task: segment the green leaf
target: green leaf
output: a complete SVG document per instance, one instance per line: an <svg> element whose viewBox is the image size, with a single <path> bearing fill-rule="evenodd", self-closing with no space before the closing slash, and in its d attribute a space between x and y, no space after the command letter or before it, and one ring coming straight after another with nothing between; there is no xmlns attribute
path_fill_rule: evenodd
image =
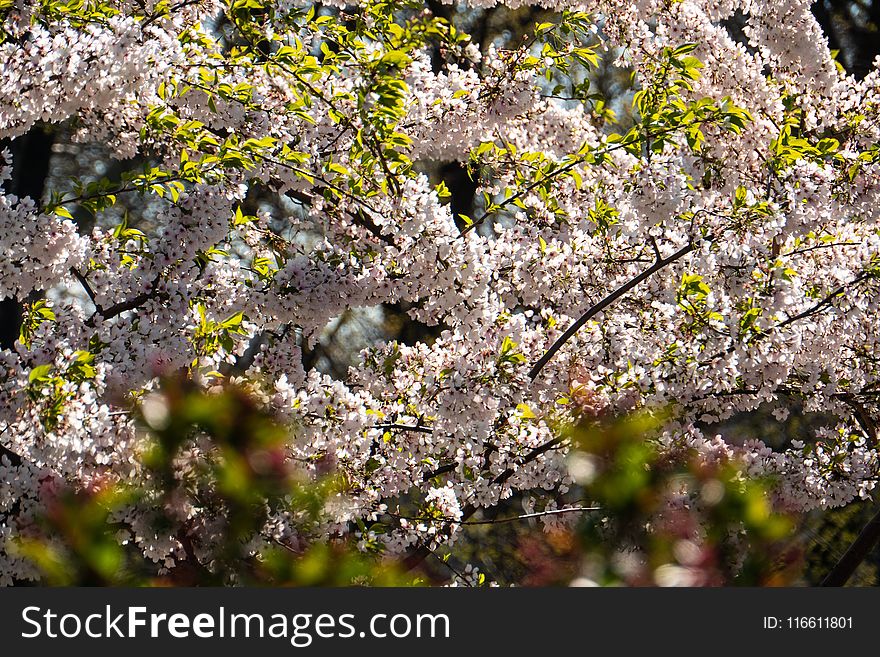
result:
<svg viewBox="0 0 880 657"><path fill-rule="evenodd" d="M47 378L53 367L51 364L45 364L34 367L30 372L28 379L29 384L34 384L34 383Z"/></svg>
<svg viewBox="0 0 880 657"><path fill-rule="evenodd" d="M437 194L439 199L443 202L451 198L452 194L443 180L434 188Z"/></svg>
<svg viewBox="0 0 880 657"><path fill-rule="evenodd" d="M527 419L536 419L537 416L526 403L520 403L516 408L522 418Z"/></svg>
<svg viewBox="0 0 880 657"><path fill-rule="evenodd" d="M63 206L59 205L53 209L54 214L68 219L73 220L74 218L72 214Z"/></svg>

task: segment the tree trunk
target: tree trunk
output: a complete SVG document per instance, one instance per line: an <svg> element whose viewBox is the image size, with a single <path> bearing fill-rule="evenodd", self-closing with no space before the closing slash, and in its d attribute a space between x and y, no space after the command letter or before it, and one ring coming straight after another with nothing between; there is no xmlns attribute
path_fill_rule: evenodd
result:
<svg viewBox="0 0 880 657"><path fill-rule="evenodd" d="M8 148L13 154L13 168L11 180L7 180L3 190L6 194L15 195L21 198L30 197L40 204L48 175L54 139L54 131L49 127L37 124L26 134L15 139L0 140L0 151ZM0 349L11 349L19 335L22 319L22 300L8 297L0 300Z"/></svg>

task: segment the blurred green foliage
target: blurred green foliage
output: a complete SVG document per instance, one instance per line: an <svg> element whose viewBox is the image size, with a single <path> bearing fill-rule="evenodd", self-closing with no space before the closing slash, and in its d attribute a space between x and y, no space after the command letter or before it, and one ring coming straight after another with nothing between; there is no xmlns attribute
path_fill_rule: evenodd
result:
<svg viewBox="0 0 880 657"><path fill-rule="evenodd" d="M125 481L98 482L88 490L75 490L60 483L45 487L46 512L34 534L18 542L19 552L34 562L49 585L173 586L226 585L320 586L371 585L384 586L418 584L418 580L385 559L359 552L342 539L309 542L304 549L263 534L274 513L295 512L297 524L305 534L317 523L327 498L340 490L342 482L330 476L312 482L290 466L284 450L289 437L287 427L257 405L246 392L232 385L208 394L186 379L169 378L139 406L147 441L140 463L150 483L140 488ZM127 508L146 506L153 510L151 528L159 536L174 536L187 556L170 569L161 568L145 557L124 517ZM186 509L194 507L217 524L212 545L200 544ZM257 537L261 538L259 551L252 546Z"/></svg>
<svg viewBox="0 0 880 657"><path fill-rule="evenodd" d="M570 470L576 484L564 498L553 499L557 504L597 510L577 512L565 518L574 522L543 524L534 517L516 523L504 522L523 506L521 497L474 517L481 523L463 528L449 562L456 571L468 561L499 583L538 586L580 584L644 586L663 585L720 586L776 586L803 583L804 537L797 530L797 518L774 509L769 491L773 482L743 478L741 464L734 462L712 462L688 449L660 448L654 440L663 417L637 414L628 417L589 421L566 431L572 450L569 457ZM444 566L437 560L428 563L439 577Z"/></svg>
<svg viewBox="0 0 880 657"><path fill-rule="evenodd" d="M688 448L660 450L654 442L645 438L657 432L658 418L637 414L611 422L593 423L576 428L571 438L583 452L577 457L584 461L572 472L590 498L602 508L602 513L586 515L579 532L585 557L585 576L602 585L651 585L660 584L765 586L791 583L799 571L800 560L794 536L795 519L774 509L767 488L771 482L745 478L737 462L715 461Z"/></svg>
<svg viewBox="0 0 880 657"><path fill-rule="evenodd" d="M322 536L319 521L329 497L344 492L345 482L332 474L309 479L286 458L291 428L267 412L243 390L229 384L207 393L189 380L169 377L137 407L146 442L139 462L149 484L137 486L125 481L97 481L88 489L73 489L55 480L44 485L45 514L35 532L18 542L18 550L38 566L46 583L56 585L190 586L209 585L293 586L406 585L445 581L465 565L458 561L473 558L491 582L526 585L563 585L582 580L601 585L776 585L794 582L800 572L794 520L773 510L764 482L743 478L736 463L712 463L687 449L660 450L651 438L663 420L643 413L613 420L593 420L561 431L572 447L570 465L580 503L595 510L581 512L580 522L542 527L531 519L506 518L509 505L477 518L481 524L463 527L454 552L425 564L420 575L405 572L401 565L378 554L358 551L349 539ZM152 509L150 531L177 539L185 555L168 569L146 558L125 513L131 508ZM292 519L303 540L286 541L266 534L272 518L282 514ZM216 524L207 534L192 527L193 508Z"/></svg>

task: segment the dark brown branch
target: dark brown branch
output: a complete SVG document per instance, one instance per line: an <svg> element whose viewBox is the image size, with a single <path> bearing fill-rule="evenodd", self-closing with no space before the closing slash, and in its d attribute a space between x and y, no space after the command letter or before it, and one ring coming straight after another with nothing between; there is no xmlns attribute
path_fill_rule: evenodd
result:
<svg viewBox="0 0 880 657"><path fill-rule="evenodd" d="M164 17L172 17L174 13L188 6L198 4L200 0L182 0L182 1L173 6L168 8L166 12L158 12L146 17L141 26L142 32L146 27Z"/></svg>
<svg viewBox="0 0 880 657"><path fill-rule="evenodd" d="M293 327L292 322L287 322L277 331L267 328L254 334L250 340L248 346L243 354L236 356L234 363L224 363L219 367L220 372L226 376L239 375L247 371L253 364L257 356L270 336L280 341L286 339Z"/></svg>
<svg viewBox="0 0 880 657"><path fill-rule="evenodd" d="M849 283L842 285L830 293L821 300L809 308L777 324L773 329L779 329L808 317L818 312L823 308L832 304L835 298L842 295L849 288L874 275L869 272L865 272L857 277Z"/></svg>
<svg viewBox="0 0 880 657"><path fill-rule="evenodd" d="M423 562L431 553L430 544L424 543L412 551L402 562L405 570L411 570ZM565 439L561 438L555 438L531 450L517 465L525 465L533 461L541 455L559 445ZM506 483L516 471L512 468L508 468L491 480L493 485L500 485ZM478 507L472 504L468 504L463 508L461 517L456 524L463 524L477 511Z"/></svg>
<svg viewBox="0 0 880 657"><path fill-rule="evenodd" d="M424 473L423 477L423 481L428 481L433 478L449 472L454 472L458 467L459 465L456 461L455 463L451 463L441 466L434 470L429 472Z"/></svg>
<svg viewBox="0 0 880 657"><path fill-rule="evenodd" d="M12 466L17 466L21 465L22 461L22 457L1 444L0 445L0 461L4 457L8 458L9 461Z"/></svg>
<svg viewBox="0 0 880 657"><path fill-rule="evenodd" d="M517 465L525 465L533 461L539 456L559 445L565 439L561 438L554 438L529 452ZM493 479L492 484L496 485L505 483L516 471L512 468L508 468Z"/></svg>
<svg viewBox="0 0 880 657"><path fill-rule="evenodd" d="M432 434L434 430L432 427L421 425L409 425L393 423L386 423L384 424L378 424L373 428L380 429L386 429L408 431L428 434Z"/></svg>
<svg viewBox="0 0 880 657"><path fill-rule="evenodd" d="M1 192L21 198L29 197L40 207L52 158L52 147L55 141L55 131L51 126L36 124L25 134L13 139L7 138L0 139L0 151L8 149L12 154L12 174L2 186ZM19 336L23 318L24 303L32 302L41 297L42 292L33 291L24 298L8 297L4 299L0 295L0 349L13 349Z"/></svg>
<svg viewBox="0 0 880 657"><path fill-rule="evenodd" d="M606 144L605 148L579 155L567 163L546 173L540 178L523 187L517 192L495 204L492 211L487 210L479 217L463 228L458 237L463 237L483 223L487 218L527 195L537 188L550 182L562 174L569 172L577 166L583 164L620 149L632 146L637 141L631 140L616 142L610 145ZM661 129L654 133L654 137L660 136L680 130L680 125L675 127ZM683 127L698 123L693 121ZM646 136L649 140L652 135Z"/></svg>
<svg viewBox="0 0 880 657"><path fill-rule="evenodd" d="M880 511L878 511L866 525L846 552L821 582L820 586L827 587L843 587L858 567L867 557L880 539Z"/></svg>
<svg viewBox="0 0 880 657"><path fill-rule="evenodd" d="M157 290L161 279L157 277L153 282L150 291L142 293L130 299L114 304L108 308L104 309L96 305L96 311L86 322L90 327L94 325L98 317L104 320L112 319L128 311L137 309L151 299L156 298L168 298L168 293Z"/></svg>
<svg viewBox="0 0 880 657"><path fill-rule="evenodd" d="M99 314L103 312L101 306L97 302L95 293L86 279L75 267L71 267L70 272L77 280L83 288Z"/></svg>
<svg viewBox="0 0 880 657"><path fill-rule="evenodd" d="M861 402L857 400L853 394L838 393L835 397L839 398L852 409L853 417L862 430L865 435L868 447L876 450L878 442L878 430L876 424L867 410Z"/></svg>
<svg viewBox="0 0 880 657"><path fill-rule="evenodd" d="M132 298L114 305L104 310L97 313L105 320L113 318L130 310L134 310L145 303L149 300L157 295L155 291L151 291L140 294Z"/></svg>
<svg viewBox="0 0 880 657"><path fill-rule="evenodd" d="M345 211L354 223L370 232L375 238L390 246L396 246L393 238L389 235L383 234L372 218L367 213L362 210L354 211L350 210ZM284 194L306 206L311 206L313 201L314 195L298 190L289 190ZM365 206L369 209L374 212L369 206Z"/></svg>
<svg viewBox="0 0 880 657"><path fill-rule="evenodd" d="M596 304L592 306L563 333L529 371L529 378L534 380L546 365L566 342L585 324L591 319L610 305L658 271L681 258L694 250L695 244L691 242L666 258L659 259L651 266L615 290Z"/></svg>

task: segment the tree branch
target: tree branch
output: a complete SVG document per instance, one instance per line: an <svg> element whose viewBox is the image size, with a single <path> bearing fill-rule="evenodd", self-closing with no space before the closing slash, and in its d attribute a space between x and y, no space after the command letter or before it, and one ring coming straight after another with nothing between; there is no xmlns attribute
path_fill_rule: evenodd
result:
<svg viewBox="0 0 880 657"><path fill-rule="evenodd" d="M451 518L446 518L442 520L449 525L472 526L501 524L542 517L560 515L568 513L595 511L601 510L601 507L595 506L587 507L572 507L524 514L508 517L471 521L456 520ZM394 518L407 520L417 522L435 522L439 519L428 517L404 516L386 512L386 514Z"/></svg>
<svg viewBox="0 0 880 657"><path fill-rule="evenodd" d="M424 561L432 553L429 544L423 543L405 557L402 563L406 571L413 569ZM531 450L517 465L525 465L536 459L542 454L559 445L564 439L560 437L551 440ZM511 466L495 477L492 481L492 485L504 484L516 471ZM456 523L461 524L468 520L479 508L473 504L468 504L463 508L461 517Z"/></svg>
<svg viewBox="0 0 880 657"><path fill-rule="evenodd" d="M591 307L563 333L529 371L529 378L534 381L540 372L566 342L587 322L604 309L658 271L681 258L695 249L695 244L691 242L666 258L659 259L650 267L634 277L597 303Z"/></svg>
<svg viewBox="0 0 880 657"><path fill-rule="evenodd" d="M21 465L22 461L21 456L5 447L4 445L0 444L0 461L4 457L8 458L9 461L12 466L17 466Z"/></svg>
<svg viewBox="0 0 880 657"><path fill-rule="evenodd" d="M843 587L858 567L870 553L880 539L880 511L878 511L865 526L847 551L821 582L820 587Z"/></svg>
<svg viewBox="0 0 880 657"><path fill-rule="evenodd" d="M842 295L849 288L874 275L870 272L864 272L849 283L844 284L839 287L827 295L814 305L798 314L783 320L772 328L779 329L808 317L818 312L823 308L832 304L835 298Z"/></svg>
<svg viewBox="0 0 880 657"><path fill-rule="evenodd" d="M95 307L98 313L103 313L102 309L99 303L97 302L95 293L88 282L84 275L79 272L75 267L71 267L69 271L78 281Z"/></svg>
<svg viewBox="0 0 880 657"><path fill-rule="evenodd" d="M414 432L430 434L434 431L432 427L421 425L410 425L394 423L384 423L375 425L371 428L382 429L390 429Z"/></svg>
<svg viewBox="0 0 880 657"><path fill-rule="evenodd" d="M86 324L93 327L98 316L105 320L112 319L130 310L134 310L153 298L167 298L168 294L157 290L160 280L159 278L154 280L151 290L140 294L130 299L114 304L108 308L104 309L96 305L96 312L87 320Z"/></svg>

